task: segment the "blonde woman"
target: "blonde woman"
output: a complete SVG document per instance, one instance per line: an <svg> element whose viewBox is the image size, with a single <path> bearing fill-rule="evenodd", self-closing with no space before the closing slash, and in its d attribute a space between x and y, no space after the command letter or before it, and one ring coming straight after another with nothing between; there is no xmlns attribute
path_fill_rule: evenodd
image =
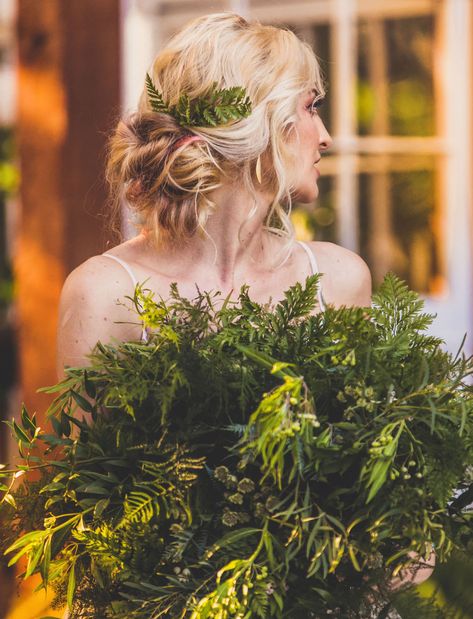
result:
<svg viewBox="0 0 473 619"><path fill-rule="evenodd" d="M152 112L145 87L137 113L120 121L110 141L107 174L116 203L125 197L134 213L140 233L103 254L92 257L70 274L61 293L58 340L58 372L61 377L64 365L87 364L87 355L97 341L128 340L146 337L137 325L129 324L132 315L117 301L132 293L136 281L144 281L157 295L166 299L171 282L177 282L181 294L193 298L198 290L220 290L223 299L231 290L235 297L244 283L250 285L249 296L260 303L279 301L287 288L315 271L322 272L319 309L325 304L366 306L370 304L371 278L365 262L353 252L328 242L297 243L288 214L293 201L311 203L318 197L319 161L333 142L316 109L325 94L320 68L311 48L286 29L249 22L234 13L226 12L200 17L178 33L156 57L149 73L154 85L168 103L175 104L183 92L191 98L202 96L216 83L221 87L243 86L252 104L251 115L238 121L212 127L183 128L171 115Z"/></svg>
<svg viewBox="0 0 473 619"><path fill-rule="evenodd" d="M139 229L137 235L102 254L89 259L70 274L62 290L58 338L58 373L62 377L64 365L87 365L87 355L98 341L146 339L148 333L132 322L128 309L120 301L133 293L136 282L145 281L157 297L167 298L171 282L177 282L180 293L192 299L198 290L220 290L223 300L230 292L235 298L243 284L248 284L250 297L263 304L280 300L285 290L315 272L322 273L317 311L323 311L326 303L336 306L369 306L371 295L371 279L368 267L357 254L331 243L296 241L289 216L292 202L312 203L318 197L319 161L333 142L316 109L326 94L319 66L311 48L286 29L252 23L229 11L200 17L178 33L156 57L149 72L151 83L171 108L183 94L194 100L217 88L243 87L251 103L251 112L238 120L207 126L183 126L173 114L154 111L146 82L137 112L120 121L110 139L107 176L116 206L126 199ZM432 570L418 570L415 581L425 580Z"/></svg>

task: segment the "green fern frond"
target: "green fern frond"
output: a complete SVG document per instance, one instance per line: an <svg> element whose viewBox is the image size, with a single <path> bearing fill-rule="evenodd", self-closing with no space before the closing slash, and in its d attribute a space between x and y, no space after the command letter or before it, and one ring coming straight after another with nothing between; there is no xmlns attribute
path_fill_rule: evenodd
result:
<svg viewBox="0 0 473 619"><path fill-rule="evenodd" d="M415 291L410 290L405 282L401 280L392 273L388 273L382 283L377 293L373 294L373 317L379 326L384 328L386 332L393 336L410 331L425 331L432 322L434 317L429 314L423 313L424 302Z"/></svg>
<svg viewBox="0 0 473 619"><path fill-rule="evenodd" d="M291 322L298 318L306 317L317 305L317 291L319 284L320 274L316 274L308 277L304 287L298 282L289 288L284 294L284 299L277 304L274 310L275 318L274 327L284 330Z"/></svg>
<svg viewBox="0 0 473 619"><path fill-rule="evenodd" d="M126 497L124 505L124 516L122 522L117 526L121 527L128 523L140 523L144 524L150 521L155 514L159 514L159 505L154 494L149 494L142 492L134 491L129 493Z"/></svg>
<svg viewBox="0 0 473 619"><path fill-rule="evenodd" d="M206 126L213 127L227 124L232 121L237 121L250 115L252 110L251 102L243 87L236 87L217 89L217 82L213 83L212 87L206 95L192 99L185 93L181 94L176 105L167 107L161 94L155 88L149 74L146 74L146 85L149 101L153 111L167 113L174 117L179 124L186 127L195 126L205 127Z"/></svg>
<svg viewBox="0 0 473 619"><path fill-rule="evenodd" d="M147 72L146 77L146 87L149 100L151 107L154 112L163 113L170 113L161 95L155 88L151 78Z"/></svg>

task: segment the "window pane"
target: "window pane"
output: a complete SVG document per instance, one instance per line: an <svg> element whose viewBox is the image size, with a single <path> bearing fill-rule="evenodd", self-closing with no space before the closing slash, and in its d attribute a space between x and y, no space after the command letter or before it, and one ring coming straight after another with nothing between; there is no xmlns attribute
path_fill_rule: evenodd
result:
<svg viewBox="0 0 473 619"><path fill-rule="evenodd" d="M373 18L360 20L358 31L358 69L357 102L358 131L360 135L430 136L436 134L434 100L434 79L435 19L434 15L397 19L379 19Z"/></svg>
<svg viewBox="0 0 473 619"><path fill-rule="evenodd" d="M319 107L319 114L327 127L331 127L331 111L332 107L331 100L330 84L332 84L332 67L333 63L330 62L330 26L327 24L318 24L313 27L313 46L316 54L319 61L325 82L326 90L326 100L323 106Z"/></svg>
<svg viewBox="0 0 473 619"><path fill-rule="evenodd" d="M328 23L317 23L308 25L303 27L300 25L287 25L285 26L294 31L300 38L312 46L319 62L323 75L326 88L326 102L319 110L319 114L326 125L330 128L331 122L331 107L330 97L331 71L333 63L329 62L330 58L330 27Z"/></svg>
<svg viewBox="0 0 473 619"><path fill-rule="evenodd" d="M359 198L360 252L369 265L373 275L374 287L378 286L387 271L393 271L408 283L410 287L422 293L437 294L443 289L444 282L443 275L441 220L437 186L441 177L440 157L401 157L377 156L375 162L366 157L361 161L362 172L359 177Z"/></svg>

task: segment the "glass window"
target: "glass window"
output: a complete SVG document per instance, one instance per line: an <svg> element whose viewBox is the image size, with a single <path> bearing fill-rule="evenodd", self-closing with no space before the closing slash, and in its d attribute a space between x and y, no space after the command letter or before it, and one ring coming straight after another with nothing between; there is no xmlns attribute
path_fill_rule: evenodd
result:
<svg viewBox="0 0 473 619"><path fill-rule="evenodd" d="M424 136L435 135L434 84L433 78L435 21L433 15L398 19L364 19L359 21L357 34L358 42L357 121L359 135L385 135Z"/></svg>
<svg viewBox="0 0 473 619"><path fill-rule="evenodd" d="M441 172L440 157L401 157L377 156L375 162L369 161L372 157L362 158L360 166L358 204L360 254L370 264L375 285L379 284L387 271L393 271L405 280L411 288L426 294L436 294L440 292L444 283L442 278L441 231L438 192L436 188Z"/></svg>
<svg viewBox="0 0 473 619"><path fill-rule="evenodd" d="M292 216L299 238L342 242L343 238L354 238L351 248L362 255L371 269L375 289L388 271L393 271L419 292L431 295L442 293L445 285L442 210L443 155L438 142L438 86L435 82L435 57L438 35L437 14L382 16L374 12L356 19L353 46L356 50L354 92L350 91L348 84L339 84L337 94L333 94L337 68L342 60L336 57L338 47L332 43L341 32L336 32L336 20L313 25L308 37L308 26L293 29L313 44L328 82L327 102L320 110L322 118L335 139L334 148L324 159L324 170L329 170L331 175L319 178L319 197L313 205L296 204ZM355 115L350 140L337 140L332 123L342 97L354 97ZM342 201L346 207L346 196L337 195L337 187L348 187L355 193L350 198L357 228L356 234L346 234L345 214L337 211ZM351 174L352 182L340 182L342 174ZM352 163L347 166L341 165L348 157Z"/></svg>

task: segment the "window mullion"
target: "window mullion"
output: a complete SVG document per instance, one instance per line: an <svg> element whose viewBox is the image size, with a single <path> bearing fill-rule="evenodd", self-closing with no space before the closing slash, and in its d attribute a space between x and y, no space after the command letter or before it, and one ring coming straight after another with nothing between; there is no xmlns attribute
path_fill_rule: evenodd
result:
<svg viewBox="0 0 473 619"><path fill-rule="evenodd" d="M332 0L333 11L332 16L333 31L332 42L332 55L334 66L334 76L333 85L335 92L332 98L335 140L334 147L339 154L338 165L336 203L338 226L338 237L342 245L354 251L358 251L359 245L357 202L358 183L357 178L357 154L353 150L352 146L355 140L355 81L357 73L356 58L356 11L355 0Z"/></svg>

